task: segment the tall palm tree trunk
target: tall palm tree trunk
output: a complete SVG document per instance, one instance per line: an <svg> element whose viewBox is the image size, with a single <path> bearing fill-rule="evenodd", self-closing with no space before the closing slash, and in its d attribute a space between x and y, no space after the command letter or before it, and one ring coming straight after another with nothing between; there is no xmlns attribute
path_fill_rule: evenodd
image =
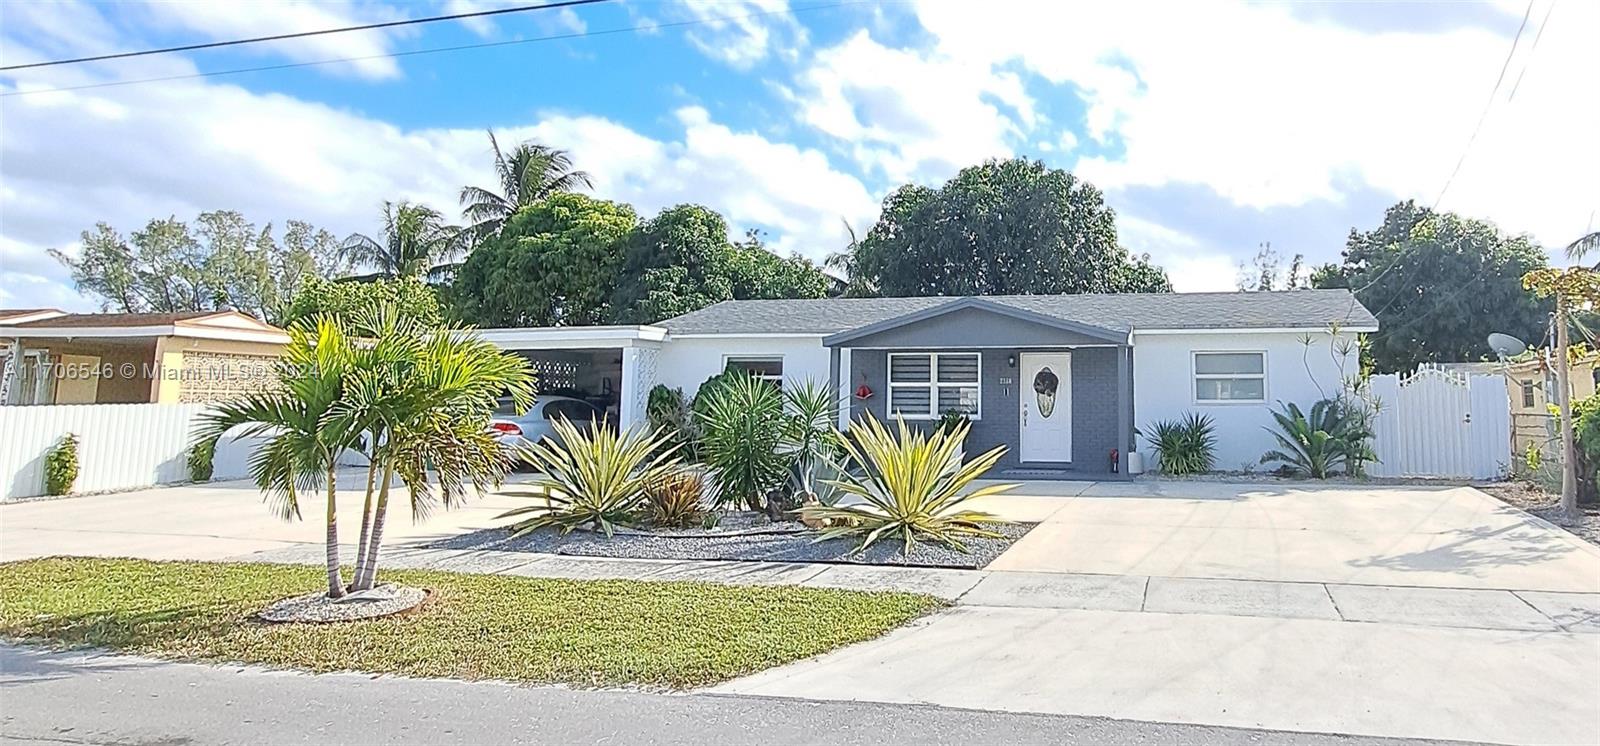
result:
<svg viewBox="0 0 1600 746"><path fill-rule="evenodd" d="M329 587L328 596L336 599L344 596L345 592L340 575L340 564L337 523L336 498L337 483L335 467L330 463L327 473L326 506L326 563Z"/></svg>
<svg viewBox="0 0 1600 746"><path fill-rule="evenodd" d="M1568 352L1569 343L1567 302L1565 298L1558 297L1556 314L1557 358L1557 370L1562 448L1562 489L1560 506L1561 520L1566 525L1575 524L1581 517L1577 504L1576 451L1571 406L1571 391Z"/></svg>
<svg viewBox="0 0 1600 746"><path fill-rule="evenodd" d="M372 514L377 466L377 461L374 457L369 463L366 481L365 496L362 512L362 522L357 545L357 554L355 563L356 573L355 577L359 579L366 560L366 547L372 520Z"/></svg>
<svg viewBox="0 0 1600 746"><path fill-rule="evenodd" d="M365 566L359 569L352 587L356 590L367 590L373 587L375 581L379 552L386 522L387 508L392 479L392 471L386 467L384 471L378 499L376 504L369 543L365 551Z"/></svg>

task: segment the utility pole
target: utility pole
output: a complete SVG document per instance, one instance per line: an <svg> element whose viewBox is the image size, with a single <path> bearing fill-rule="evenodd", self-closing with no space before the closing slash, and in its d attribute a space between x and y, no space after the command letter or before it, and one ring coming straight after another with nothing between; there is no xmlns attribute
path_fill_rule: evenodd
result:
<svg viewBox="0 0 1600 746"><path fill-rule="evenodd" d="M1568 325L1568 295L1559 292L1556 297L1557 383L1559 390L1559 402L1562 448L1562 484L1561 505L1564 521L1574 521L1577 516L1577 499L1576 454L1571 402L1571 393L1568 351L1569 340Z"/></svg>

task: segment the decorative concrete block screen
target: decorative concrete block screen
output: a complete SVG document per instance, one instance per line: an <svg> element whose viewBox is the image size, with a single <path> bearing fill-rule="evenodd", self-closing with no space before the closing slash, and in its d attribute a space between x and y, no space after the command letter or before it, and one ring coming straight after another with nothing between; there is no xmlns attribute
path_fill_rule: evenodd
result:
<svg viewBox="0 0 1600 746"><path fill-rule="evenodd" d="M1502 375L1464 375L1432 367L1423 367L1408 375L1388 374L1371 377L1370 393L1379 403L1374 442L1380 461L1367 467L1371 476L1489 479L1505 476L1511 465L1511 419L1507 385Z"/></svg>

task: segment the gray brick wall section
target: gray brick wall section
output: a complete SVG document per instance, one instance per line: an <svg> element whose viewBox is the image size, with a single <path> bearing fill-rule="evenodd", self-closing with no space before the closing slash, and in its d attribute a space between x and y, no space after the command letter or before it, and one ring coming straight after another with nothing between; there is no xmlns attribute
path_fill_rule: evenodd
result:
<svg viewBox="0 0 1600 746"><path fill-rule="evenodd" d="M1109 450L1118 447L1118 421L1117 347L1097 347L1072 349L1073 461L1069 468L1073 474L1104 474L1110 471ZM1018 369L1009 367L1006 360L1025 351L1017 349L981 349L983 388L982 419L972 423L967 449L969 453L981 452L1002 444L1009 448L1000 464L1000 468L1032 467L1018 462L1019 424ZM855 349L851 353L850 390L865 382L875 394L867 401L851 400L851 420L867 412L884 421L888 397L887 366L888 351ZM898 349L894 352L924 352L928 350ZM924 427L927 422L913 422Z"/></svg>

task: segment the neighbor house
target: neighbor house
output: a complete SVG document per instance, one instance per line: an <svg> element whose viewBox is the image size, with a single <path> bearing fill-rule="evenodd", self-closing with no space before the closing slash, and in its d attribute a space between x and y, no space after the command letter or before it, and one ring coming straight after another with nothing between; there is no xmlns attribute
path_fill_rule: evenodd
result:
<svg viewBox="0 0 1600 746"><path fill-rule="evenodd" d="M232 310L171 313L67 313L52 309L0 310L0 404L193 403L225 400L246 391L258 390L272 380L271 367L289 338L283 330Z"/></svg>
<svg viewBox="0 0 1600 746"><path fill-rule="evenodd" d="M808 380L829 382L843 400L840 425L868 414L883 419L899 416L925 426L954 409L972 421L968 452L1005 445L1000 473L1031 477L1068 477L1126 473L1129 452L1140 446L1134 429L1196 411L1216 421L1218 469L1252 467L1273 444L1270 410L1279 402L1311 403L1335 395L1358 369L1355 336L1377 330L1377 320L1346 290L1298 290L1285 292L888 298L728 301L648 326L484 329L486 338L529 359L540 374L542 391L561 390L596 401L625 428L644 422L649 389L657 385L678 388L691 397L706 379L732 367L786 385Z"/></svg>

